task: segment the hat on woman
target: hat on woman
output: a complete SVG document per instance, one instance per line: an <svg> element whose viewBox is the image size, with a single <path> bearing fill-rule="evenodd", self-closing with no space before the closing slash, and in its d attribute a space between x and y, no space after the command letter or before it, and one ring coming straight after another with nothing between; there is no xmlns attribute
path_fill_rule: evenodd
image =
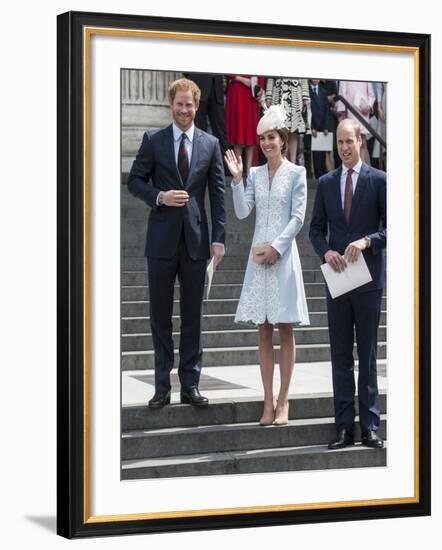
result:
<svg viewBox="0 0 442 550"><path fill-rule="evenodd" d="M282 105L273 105L265 110L264 114L259 121L257 128L257 134L260 135L268 131L286 128L285 121L287 117L286 113Z"/></svg>

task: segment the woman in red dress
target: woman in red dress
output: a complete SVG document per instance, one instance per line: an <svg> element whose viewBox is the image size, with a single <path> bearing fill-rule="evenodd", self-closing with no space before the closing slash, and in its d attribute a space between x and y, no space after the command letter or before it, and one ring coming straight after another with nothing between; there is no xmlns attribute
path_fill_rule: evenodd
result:
<svg viewBox="0 0 442 550"><path fill-rule="evenodd" d="M243 150L245 154L245 165L246 173L248 176L252 163L254 148L258 143L256 129L260 114L258 100L263 95L264 77L257 77L238 75L227 75L226 104L225 113L227 140L233 147L237 158L242 157Z"/></svg>

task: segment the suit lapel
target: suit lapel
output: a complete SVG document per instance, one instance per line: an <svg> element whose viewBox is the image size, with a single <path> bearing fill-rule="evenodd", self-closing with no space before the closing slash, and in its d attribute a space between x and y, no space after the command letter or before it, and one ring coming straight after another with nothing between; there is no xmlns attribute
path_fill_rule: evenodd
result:
<svg viewBox="0 0 442 550"><path fill-rule="evenodd" d="M174 139L173 132L173 128L171 124L166 130L163 137L165 155L166 155L167 162L172 168L176 174L176 178L181 187L184 187L177 165L175 158Z"/></svg>
<svg viewBox="0 0 442 550"><path fill-rule="evenodd" d="M353 198L351 211L349 225L351 225L354 219L357 219L361 206L364 202L364 197L369 179L370 170L368 166L364 163L362 163L360 173L358 178L355 192Z"/></svg>
<svg viewBox="0 0 442 550"><path fill-rule="evenodd" d="M342 204L341 190L340 186L342 171L342 167L337 170L336 175L334 179L333 186L333 192L335 205L337 209L338 214L344 222L344 218Z"/></svg>

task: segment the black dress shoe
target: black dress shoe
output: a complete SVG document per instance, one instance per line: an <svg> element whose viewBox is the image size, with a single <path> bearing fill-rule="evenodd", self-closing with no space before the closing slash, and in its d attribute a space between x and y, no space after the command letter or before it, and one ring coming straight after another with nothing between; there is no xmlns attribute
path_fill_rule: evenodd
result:
<svg viewBox="0 0 442 550"><path fill-rule="evenodd" d="M162 408L163 407L168 404L170 404L170 397L171 393L170 390L168 391L156 391L153 397L149 402L148 404L149 408L154 409Z"/></svg>
<svg viewBox="0 0 442 550"><path fill-rule="evenodd" d="M181 403L185 404L189 404L197 406L201 406L208 405L208 399L200 394L198 387L194 386L186 389L182 389L180 397L181 397Z"/></svg>
<svg viewBox="0 0 442 550"><path fill-rule="evenodd" d="M330 450L335 450L347 447L348 446L354 445L354 438L353 433L347 429L343 428L343 429L339 430L337 434L337 439L334 441L329 443L328 448Z"/></svg>
<svg viewBox="0 0 442 550"><path fill-rule="evenodd" d="M363 445L374 448L383 448L384 443L383 442L382 438L380 438L374 430L369 430L367 431L362 433L361 437L361 441Z"/></svg>

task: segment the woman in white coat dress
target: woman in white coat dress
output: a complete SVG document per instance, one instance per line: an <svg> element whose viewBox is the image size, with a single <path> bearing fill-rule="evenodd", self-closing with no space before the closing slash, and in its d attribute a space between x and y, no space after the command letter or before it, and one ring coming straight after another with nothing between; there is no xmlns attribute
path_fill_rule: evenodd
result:
<svg viewBox="0 0 442 550"><path fill-rule="evenodd" d="M288 140L288 131L284 125L285 113L281 106L272 106L265 113L257 127L261 149L268 161L265 165L251 169L245 190L242 180L242 160L236 157L233 151L226 151L225 160L233 177L232 190L235 212L238 218L246 218L256 205L256 219L252 246L236 315L235 322L251 322L259 326L259 353L261 374L264 390L264 410L259 424L266 425L273 424L277 425L288 424L288 395L295 359L294 325L309 325L309 319L299 256L295 238L303 224L306 205L306 175L305 168L293 164L284 157ZM274 360L273 333L274 325L278 325L280 338L280 388L276 403L274 400L273 387Z"/></svg>

